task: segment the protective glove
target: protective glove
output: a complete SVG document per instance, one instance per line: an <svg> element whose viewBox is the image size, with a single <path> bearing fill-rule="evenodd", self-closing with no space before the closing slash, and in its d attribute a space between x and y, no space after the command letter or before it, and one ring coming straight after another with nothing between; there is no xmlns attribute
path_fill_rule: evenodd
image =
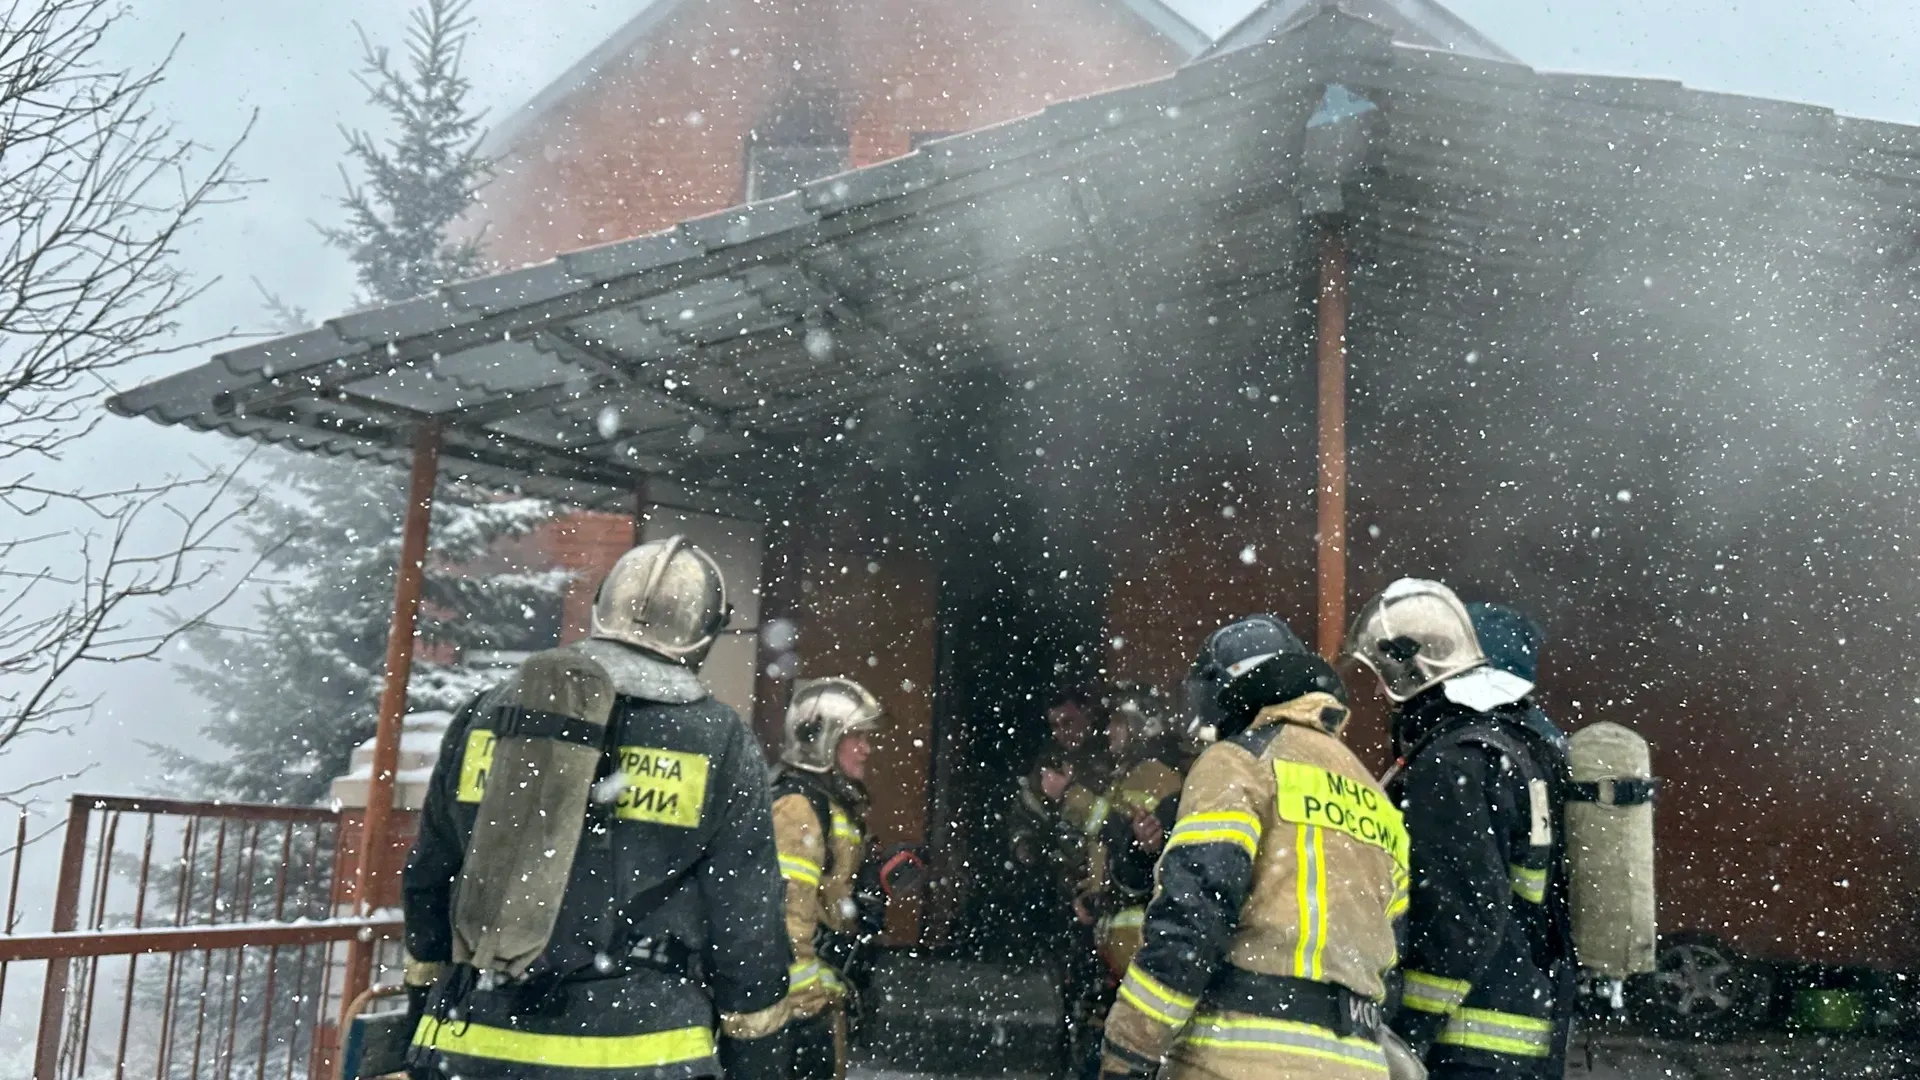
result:
<svg viewBox="0 0 1920 1080"><path fill-rule="evenodd" d="M1386 1059L1389 1080L1427 1080L1428 1072L1420 1056L1390 1028L1382 1027L1379 1031L1379 1039Z"/></svg>

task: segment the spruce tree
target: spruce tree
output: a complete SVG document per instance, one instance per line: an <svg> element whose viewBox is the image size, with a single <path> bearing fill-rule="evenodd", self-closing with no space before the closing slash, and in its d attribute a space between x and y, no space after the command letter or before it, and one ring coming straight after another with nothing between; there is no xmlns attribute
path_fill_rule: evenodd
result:
<svg viewBox="0 0 1920 1080"><path fill-rule="evenodd" d="M257 604L254 630L205 632L192 639L193 662L181 668L181 678L214 707L203 732L227 751L215 759L168 755L176 773L206 794L242 800L311 803L324 799L330 779L344 772L352 747L371 736L382 677L404 500L404 476L345 458L297 457L279 463L250 535L280 578ZM350 174L341 201L345 224L322 230L326 241L349 255L367 305L401 301L482 271L478 241L453 233L488 170L479 150L480 118L467 104L468 82L460 73L461 48L470 25L463 0L429 0L412 14L405 61L367 42L361 82L391 124L383 138L362 130L346 132ZM454 710L492 678L458 663L473 650L524 650L551 646L558 631L558 602L565 572L514 564L502 542L526 536L555 513L545 502L442 485L435 502L416 660L408 696L410 710ZM270 299L285 321L290 309Z"/></svg>

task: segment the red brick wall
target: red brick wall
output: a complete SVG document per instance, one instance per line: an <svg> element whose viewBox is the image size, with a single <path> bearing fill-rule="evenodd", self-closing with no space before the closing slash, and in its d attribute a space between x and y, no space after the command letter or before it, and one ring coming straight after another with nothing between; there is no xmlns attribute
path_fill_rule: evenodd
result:
<svg viewBox="0 0 1920 1080"><path fill-rule="evenodd" d="M544 260L560 252L640 235L740 202L746 137L798 77L839 92L857 166L906 153L916 133L956 133L1027 114L1054 102L1152 78L1170 72L1180 59L1169 45L1111 0L969 0L962 4L905 0L692 0L653 32L643 56L603 68L599 81L550 114L539 129L523 136L482 193L490 256L503 267Z"/></svg>
<svg viewBox="0 0 1920 1080"><path fill-rule="evenodd" d="M602 513L579 513L560 518L543 526L535 533L535 541L551 556L552 564L576 571L563 596L561 642L573 641L586 635L593 600L600 581L618 558L633 546L634 529L631 516Z"/></svg>

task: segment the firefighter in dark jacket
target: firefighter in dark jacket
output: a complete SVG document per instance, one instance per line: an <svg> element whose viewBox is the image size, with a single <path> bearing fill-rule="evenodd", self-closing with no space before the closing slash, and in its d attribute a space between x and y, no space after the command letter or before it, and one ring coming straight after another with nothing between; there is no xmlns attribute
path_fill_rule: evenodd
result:
<svg viewBox="0 0 1920 1080"><path fill-rule="evenodd" d="M1111 751L1120 768L1107 794L1108 816L1093 844L1089 880L1076 900L1076 910L1096 919L1094 940L1116 983L1140 947L1146 904L1152 892L1154 868L1168 832L1174 825L1183 775L1172 763L1172 741L1156 691L1136 684L1120 682L1105 698L1111 743L1121 743ZM1125 731L1117 740L1112 733Z"/></svg>
<svg viewBox="0 0 1920 1080"><path fill-rule="evenodd" d="M1175 826L1167 837L1146 919L1145 943L1127 971L1107 1023L1102 1072L1107 1077L1152 1078L1164 1066L1170 1080L1205 1077L1229 1080L1380 1080L1388 1068L1380 1010L1395 955L1394 919L1406 906L1406 834L1399 815L1340 736L1349 715L1339 677L1276 617L1262 614L1224 627L1210 638L1195 666L1195 683L1216 688L1218 742L1202 753L1185 781Z"/></svg>
<svg viewBox="0 0 1920 1080"><path fill-rule="evenodd" d="M782 757L773 785L773 818L781 871L786 883L786 925L794 956L785 1008L793 1047L793 1076L798 1080L831 1080L845 1075L847 1009L854 989L845 970L861 945L883 929L886 903L898 889L911 888L923 864L911 848L895 848L878 864L867 858L865 775L871 736L880 729L883 708L870 692L850 678L824 678L797 682L786 714Z"/></svg>
<svg viewBox="0 0 1920 1080"><path fill-rule="evenodd" d="M678 538L641 545L620 558L601 586L591 616L591 639L529 658L515 678L464 708L451 725L433 776L404 882L407 979L419 1021L414 1038L415 1074L524 1080L665 1080L720 1075L779 1078L787 1066L784 1034L769 1020L787 992L789 953L763 757L749 729L729 708L713 700L697 669L728 618L724 584L710 556ZM523 963L496 970L499 949L473 942L508 937L546 919ZM520 889L519 912L479 926L470 911L491 891ZM516 830L498 831L496 821L519 810L533 855L503 884ZM585 754L580 792L566 791L560 753ZM582 811L571 821L549 809L568 798ZM606 684L594 713L594 681ZM590 707L539 704L584 701Z"/></svg>
<svg viewBox="0 0 1920 1080"><path fill-rule="evenodd" d="M1347 643L1347 654L1373 671L1397 706L1392 731L1398 764L1388 786L1408 821L1413 873L1401 1006L1393 1022L1438 1079L1562 1077L1576 971L1572 954L1560 809L1566 766L1563 740L1529 699L1539 634L1517 612L1481 606L1479 629L1499 644L1500 665L1490 664L1472 613L1443 584L1405 578L1389 586L1358 615Z"/></svg>

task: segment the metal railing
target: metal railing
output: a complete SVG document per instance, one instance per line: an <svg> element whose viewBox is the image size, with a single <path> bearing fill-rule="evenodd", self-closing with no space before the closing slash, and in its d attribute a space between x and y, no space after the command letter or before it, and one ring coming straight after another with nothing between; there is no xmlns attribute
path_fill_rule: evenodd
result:
<svg viewBox="0 0 1920 1080"><path fill-rule="evenodd" d="M0 1011L21 980L9 971L24 962L45 962L34 1059L34 1080L93 1078L286 1078L331 1076L345 941L388 941L399 936L399 917L339 918L342 885L336 865L343 816L325 809L76 795L71 801L48 932L18 934L28 823L23 813L17 825L0 948Z"/></svg>

